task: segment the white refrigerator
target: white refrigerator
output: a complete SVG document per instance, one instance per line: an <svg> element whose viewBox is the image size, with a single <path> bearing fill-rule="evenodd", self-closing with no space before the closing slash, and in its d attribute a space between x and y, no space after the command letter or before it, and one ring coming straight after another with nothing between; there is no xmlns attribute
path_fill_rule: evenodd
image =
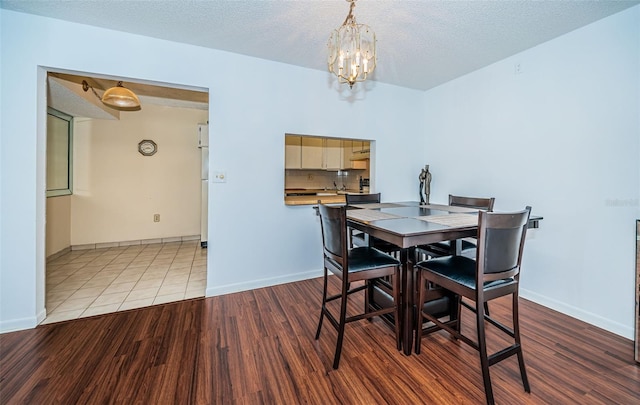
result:
<svg viewBox="0 0 640 405"><path fill-rule="evenodd" d="M209 165L209 139L208 124L198 124L198 147L201 152L201 234L201 245L203 248L207 248L208 234L208 187Z"/></svg>

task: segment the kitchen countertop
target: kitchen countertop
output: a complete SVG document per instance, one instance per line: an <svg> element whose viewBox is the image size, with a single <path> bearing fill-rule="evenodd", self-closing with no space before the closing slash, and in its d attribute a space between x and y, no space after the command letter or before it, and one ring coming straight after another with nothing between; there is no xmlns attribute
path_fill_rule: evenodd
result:
<svg viewBox="0 0 640 405"><path fill-rule="evenodd" d="M360 191L348 189L346 190L336 190L314 189L292 188L287 188L285 191L285 205L312 205L317 204L319 199L323 203L346 203L344 194L360 194Z"/></svg>
<svg viewBox="0 0 640 405"><path fill-rule="evenodd" d="M319 199L321 203L327 204L330 203L332 204L337 203L346 203L345 196L342 194L335 194L327 196L325 195L320 196L316 195L300 196L285 196L285 205L316 205Z"/></svg>

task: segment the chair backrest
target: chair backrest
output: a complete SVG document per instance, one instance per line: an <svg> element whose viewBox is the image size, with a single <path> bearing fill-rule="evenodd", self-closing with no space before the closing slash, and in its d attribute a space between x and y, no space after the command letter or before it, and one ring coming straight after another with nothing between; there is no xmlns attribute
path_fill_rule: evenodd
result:
<svg viewBox="0 0 640 405"><path fill-rule="evenodd" d="M494 197L488 198L481 198L460 196L456 196L449 194L449 205L454 206L459 206L463 207L474 208L491 212L493 209L495 198Z"/></svg>
<svg viewBox="0 0 640 405"><path fill-rule="evenodd" d="M515 212L504 212L496 213L480 211L479 215L477 261L478 271L478 277L482 277L482 281L488 281L518 276L521 264L522 256L531 207L527 206L524 210Z"/></svg>
<svg viewBox="0 0 640 405"><path fill-rule="evenodd" d="M359 204L372 203L381 203L381 193L374 193L372 194L346 194L345 197L347 205Z"/></svg>
<svg viewBox="0 0 640 405"><path fill-rule="evenodd" d="M342 268L346 270L347 264L348 251L347 240L346 213L346 206L328 206L320 203L318 207L320 217L323 245L323 249L325 260L329 259Z"/></svg>

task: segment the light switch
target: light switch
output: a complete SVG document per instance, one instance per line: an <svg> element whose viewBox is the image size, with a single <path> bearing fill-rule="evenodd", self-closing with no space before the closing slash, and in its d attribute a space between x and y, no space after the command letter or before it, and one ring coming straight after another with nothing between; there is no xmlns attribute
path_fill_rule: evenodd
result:
<svg viewBox="0 0 640 405"><path fill-rule="evenodd" d="M214 183L225 183L226 181L226 172L222 171L214 171L213 174L212 178Z"/></svg>

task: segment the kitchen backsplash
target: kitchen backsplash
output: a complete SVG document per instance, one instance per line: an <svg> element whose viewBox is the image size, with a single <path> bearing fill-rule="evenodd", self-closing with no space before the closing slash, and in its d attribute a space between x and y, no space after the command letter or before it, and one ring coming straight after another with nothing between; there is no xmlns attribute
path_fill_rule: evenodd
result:
<svg viewBox="0 0 640 405"><path fill-rule="evenodd" d="M358 170L335 172L336 171L308 170L285 170L285 188L323 189L334 189L334 181L339 189L358 190L359 186L359 181L360 175L368 179L368 175L366 171Z"/></svg>

